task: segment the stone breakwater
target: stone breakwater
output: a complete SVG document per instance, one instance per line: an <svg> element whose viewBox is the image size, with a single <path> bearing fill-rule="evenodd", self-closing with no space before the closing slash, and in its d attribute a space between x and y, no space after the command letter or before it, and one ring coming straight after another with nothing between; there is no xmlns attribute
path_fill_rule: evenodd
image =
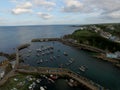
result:
<svg viewBox="0 0 120 90"><path fill-rule="evenodd" d="M21 50L30 46L30 44L25 44L21 45L18 47L16 48L19 50Z"/></svg>
<svg viewBox="0 0 120 90"><path fill-rule="evenodd" d="M41 42L54 41L59 41L61 39L59 38L40 38L36 39L32 39L31 42Z"/></svg>
<svg viewBox="0 0 120 90"><path fill-rule="evenodd" d="M101 49L87 45L83 44L76 43L74 42L70 42L69 39L53 38L39 38L37 39L32 39L31 42L41 42L54 41L59 41L63 43L64 44L75 47L81 49L88 50L94 52L101 53L105 53L105 51Z"/></svg>
<svg viewBox="0 0 120 90"><path fill-rule="evenodd" d="M81 84L83 86L89 90L105 90L105 88L97 84L90 80L75 73L67 69L61 68L55 68L43 67L39 67L35 68L37 67L23 66L19 66L21 67L17 67L19 68L15 71L17 72L25 74L43 74L48 75L49 74L58 75L62 77L63 75L63 77L66 76L71 78L75 80Z"/></svg>

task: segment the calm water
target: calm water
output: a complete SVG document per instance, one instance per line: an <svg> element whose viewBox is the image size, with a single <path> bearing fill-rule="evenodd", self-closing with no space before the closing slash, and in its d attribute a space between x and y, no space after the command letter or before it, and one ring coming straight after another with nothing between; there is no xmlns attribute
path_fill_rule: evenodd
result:
<svg viewBox="0 0 120 90"><path fill-rule="evenodd" d="M96 82L99 83L104 86L111 89L112 90L120 90L120 70L119 70L110 64L106 62L102 62L102 61L91 57L89 53L89 52L78 50L62 44L58 42L57 41L54 45L56 49L55 50L55 56L59 53L61 57L59 59L52 61L49 63L42 62L44 63L39 65L35 61L40 58L36 58L36 53L33 49L32 56L25 58L26 59L25 63L28 63L32 65L33 66L37 65L40 66L44 66L57 67L61 64L67 63L69 59L71 57L75 59L75 61L72 65L68 66L65 67L68 68L74 71L74 72L78 72L79 71L78 68L80 65L85 65L89 68L88 69L85 73L80 72L81 75L85 76L90 79L91 79ZM52 37L60 37L66 34L72 33L77 28L73 27L65 26L26 26L23 27L0 27L0 51L2 51L10 53L14 52L14 48L18 46L27 42L29 43L31 39L35 38ZM34 49L40 45L41 44L37 44L33 43L32 44L29 48ZM65 51L69 54L66 58L63 54L64 50ZM25 49L23 52L26 53L25 56L27 55L27 51L29 51ZM50 46L52 43L48 42L50 43L42 43L47 45L49 44ZM58 52L57 53L57 49L61 49L61 52ZM49 58L49 56L45 56L47 57L41 57L45 60L44 58ZM30 60L27 59L30 58Z"/></svg>
<svg viewBox="0 0 120 90"><path fill-rule="evenodd" d="M120 90L120 70L119 70L112 65L108 63L91 57L90 53L85 51L79 50L76 49L62 44L63 43L57 42L41 42L37 42L35 43L31 43L31 45L30 47L20 51L20 53L22 56L21 58L23 59L25 64L28 64L32 66L40 66L47 67L45 66L52 67L59 67L62 63L63 65L63 67L70 69L75 72L78 73L79 71L80 75L82 75L87 77L95 82L96 82L107 88L108 88L112 90ZM53 46L54 48L54 53L52 54L46 54L44 55L40 54L40 56L35 56L38 54L36 50L37 48L41 48L41 46L47 47L48 46ZM84 65L89 69L85 72L84 73L79 70L79 68L81 65ZM76 61L72 64L67 66L66 63L68 63L71 57L72 58ZM42 58L43 62L39 64L36 62L39 60L41 60ZM64 52L68 53L68 56L66 56L63 54ZM49 58L52 57L55 56L56 58L52 60ZM30 52L29 54L29 50L32 50L31 54ZM60 57L57 57L57 55L60 55ZM58 53L59 48L60 50ZM46 61L47 59L48 61L48 62ZM44 52L46 52L45 50Z"/></svg>

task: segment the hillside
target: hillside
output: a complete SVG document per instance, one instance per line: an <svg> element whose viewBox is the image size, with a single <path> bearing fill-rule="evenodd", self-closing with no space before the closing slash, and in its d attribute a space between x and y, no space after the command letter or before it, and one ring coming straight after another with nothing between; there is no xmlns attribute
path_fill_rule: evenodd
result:
<svg viewBox="0 0 120 90"><path fill-rule="evenodd" d="M87 30L86 29L82 30L76 30L76 31L67 37L72 38L76 40L80 43L85 44L99 48L105 50L115 52L113 51L117 51L120 50L120 44L107 39L100 36L99 33L97 33L91 30Z"/></svg>

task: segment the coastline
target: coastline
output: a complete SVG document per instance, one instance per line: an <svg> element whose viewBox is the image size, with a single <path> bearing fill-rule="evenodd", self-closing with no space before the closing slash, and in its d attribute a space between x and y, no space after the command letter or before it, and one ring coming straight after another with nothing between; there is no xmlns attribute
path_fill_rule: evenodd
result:
<svg viewBox="0 0 120 90"><path fill-rule="evenodd" d="M50 38L50 41L49 38L43 38L45 39L42 38L40 39L35 39L30 42L43 42L54 41L58 41L62 43L76 48L80 49L84 49L83 47L81 48L81 45L79 44L73 43L71 44L70 42L66 41L62 40L64 39L56 38ZM36 73L39 71L36 71L37 69L34 71L36 72L31 71L31 69L27 71L26 69L26 72L24 67L24 70L21 71L19 68L19 56L18 51L24 49L25 48L29 48L27 47L31 44L27 45L29 44L25 44L25 45L18 46L22 48L17 48L16 57L16 65L15 69L8 73L14 72L12 73L16 72L27 73L29 72L29 74ZM97 84L96 84L90 80L85 78L86 77L79 76L83 78L84 79L79 78L81 79L79 80L84 80L80 82L88 88L91 88L91 90L97 90L99 89L95 89L93 88L98 88L99 86L103 88L102 86L101 86ZM99 49L95 49L97 48L91 50L90 48L89 50L89 45L87 49L85 48L86 51L87 50L94 52L100 53L104 53L105 52ZM109 60L109 58L107 61L112 63L113 63L113 64L118 62L116 61L113 62L113 60ZM73 78L74 77L70 76L70 74L66 73L65 75L69 76ZM6 79L5 77L6 82L10 77L13 77L11 76ZM100 59L102 59L103 60L107 58L104 57ZM55 73L57 72L53 73L51 74L57 74ZM101 57L97 57L95 58L99 58ZM1 86L1 82L0 80L0 84ZM72 73L74 72L69 71ZM43 73L46 74L46 73L47 72ZM4 76L7 77L7 76L8 75ZM84 83L88 82L87 83L87 84ZM77 76L76 73L75 75ZM76 77L75 79L77 80ZM3 85L5 82L2 84ZM97 87L95 86L98 85ZM119 64L118 66L120 66ZM40 72L39 74L41 74ZM101 89L103 90L105 89ZM23 69L23 66L22 67ZM48 75L48 72L47 73Z"/></svg>

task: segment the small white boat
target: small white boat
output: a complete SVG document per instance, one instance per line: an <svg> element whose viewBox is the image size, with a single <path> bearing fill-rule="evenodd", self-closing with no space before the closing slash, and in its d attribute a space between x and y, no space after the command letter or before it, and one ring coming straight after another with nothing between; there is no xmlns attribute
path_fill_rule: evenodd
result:
<svg viewBox="0 0 120 90"><path fill-rule="evenodd" d="M44 61L41 59L40 62L41 63Z"/></svg>
<svg viewBox="0 0 120 90"><path fill-rule="evenodd" d="M79 69L80 71L85 72L87 68L84 66L80 66Z"/></svg>
<svg viewBox="0 0 120 90"><path fill-rule="evenodd" d="M33 52L31 51L33 50L28 50L29 53Z"/></svg>
<svg viewBox="0 0 120 90"><path fill-rule="evenodd" d="M69 56L68 55L65 51L64 54L65 56Z"/></svg>
<svg viewBox="0 0 120 90"><path fill-rule="evenodd" d="M41 86L40 89L41 90L45 90L45 88Z"/></svg>
<svg viewBox="0 0 120 90"><path fill-rule="evenodd" d="M36 82L39 83L41 82L41 79L37 79Z"/></svg>

